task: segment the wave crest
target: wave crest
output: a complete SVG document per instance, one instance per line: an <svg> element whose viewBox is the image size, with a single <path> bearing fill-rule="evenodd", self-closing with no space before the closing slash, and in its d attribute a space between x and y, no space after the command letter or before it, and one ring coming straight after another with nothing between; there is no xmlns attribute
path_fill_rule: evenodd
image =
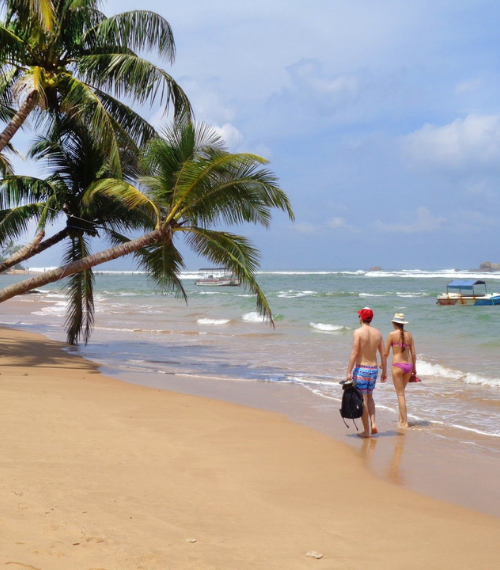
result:
<svg viewBox="0 0 500 570"><path fill-rule="evenodd" d="M351 330L347 327L342 325L337 325L321 323L317 323L309 322L310 326L314 329L323 332L341 332Z"/></svg>

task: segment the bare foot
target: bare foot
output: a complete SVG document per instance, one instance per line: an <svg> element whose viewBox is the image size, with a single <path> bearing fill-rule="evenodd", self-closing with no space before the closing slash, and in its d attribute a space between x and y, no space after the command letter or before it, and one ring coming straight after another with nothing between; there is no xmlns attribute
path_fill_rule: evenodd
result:
<svg viewBox="0 0 500 570"><path fill-rule="evenodd" d="M372 427L371 432L372 435L378 434L378 430L377 427Z"/></svg>
<svg viewBox="0 0 500 570"><path fill-rule="evenodd" d="M371 435L366 433L367 432L360 432L362 433L357 433L356 435L361 438L371 438Z"/></svg>
<svg viewBox="0 0 500 570"><path fill-rule="evenodd" d="M407 423L403 423L399 422L398 425L399 428L404 428L406 429L410 427L411 426Z"/></svg>

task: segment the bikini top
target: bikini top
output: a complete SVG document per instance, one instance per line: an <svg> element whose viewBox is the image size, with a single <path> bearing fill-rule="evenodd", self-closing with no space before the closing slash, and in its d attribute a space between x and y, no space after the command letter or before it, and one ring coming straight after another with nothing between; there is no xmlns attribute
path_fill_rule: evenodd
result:
<svg viewBox="0 0 500 570"><path fill-rule="evenodd" d="M412 345L408 344L406 344L394 342L393 341L392 346L399 346L403 348L404 347L409 347Z"/></svg>

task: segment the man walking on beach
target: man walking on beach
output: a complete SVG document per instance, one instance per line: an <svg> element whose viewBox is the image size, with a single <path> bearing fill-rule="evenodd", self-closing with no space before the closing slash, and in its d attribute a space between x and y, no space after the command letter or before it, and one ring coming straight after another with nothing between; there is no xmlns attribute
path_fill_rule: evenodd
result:
<svg viewBox="0 0 500 570"><path fill-rule="evenodd" d="M373 328L370 324L373 318L373 312L370 308L366 307L358 311L360 327L354 331L354 336L352 350L347 371L347 381L354 380L358 389L362 392L364 403L362 419L364 431L357 436L367 438L378 433L375 418L375 404L373 395L378 373L377 350L380 354L382 372L381 379L383 383L387 380L386 359L384 355L383 337L378 329Z"/></svg>

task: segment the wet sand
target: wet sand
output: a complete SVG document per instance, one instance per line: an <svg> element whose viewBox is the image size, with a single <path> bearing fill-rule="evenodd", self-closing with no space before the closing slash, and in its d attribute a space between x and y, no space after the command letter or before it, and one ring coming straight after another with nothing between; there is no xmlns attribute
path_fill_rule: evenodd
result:
<svg viewBox="0 0 500 570"><path fill-rule="evenodd" d="M299 569L313 567L340 569L494 568L500 554L500 545L492 538L500 532L500 519L418 494L375 476L366 469L357 451L316 430L292 422L284 415L194 396L124 383L101 374L94 364L62 350L62 345L35 334L0 328L1 363L0 396L2 435L0 442L0 564L13 569L61 570L176 569ZM366 441L365 459L379 442ZM306 555L312 551L322 554L322 560Z"/></svg>

